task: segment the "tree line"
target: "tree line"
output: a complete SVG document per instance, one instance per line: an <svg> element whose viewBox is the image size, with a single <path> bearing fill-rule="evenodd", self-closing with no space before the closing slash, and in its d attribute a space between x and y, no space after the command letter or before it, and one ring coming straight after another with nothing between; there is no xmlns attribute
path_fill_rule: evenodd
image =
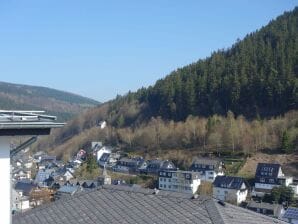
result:
<svg viewBox="0 0 298 224"><path fill-rule="evenodd" d="M213 115L208 118L200 117L195 117L191 115L184 121L177 122L171 121L165 121L160 118L153 118L147 123L135 128L129 127L115 129L115 133L105 140L112 144L120 145L124 148L135 150L142 149L177 149L181 148L190 149L194 149L199 152L222 152L252 154L264 149L279 150L282 152L292 152L297 149L298 143L298 111L289 112L283 117L278 117L273 119L263 120L256 119L249 121L242 116L235 116L230 110L226 116Z"/></svg>

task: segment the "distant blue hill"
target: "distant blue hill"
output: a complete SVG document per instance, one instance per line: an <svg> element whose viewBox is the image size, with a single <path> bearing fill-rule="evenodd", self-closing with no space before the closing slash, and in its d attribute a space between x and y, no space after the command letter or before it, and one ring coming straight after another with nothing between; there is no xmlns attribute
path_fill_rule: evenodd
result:
<svg viewBox="0 0 298 224"><path fill-rule="evenodd" d="M65 121L71 119L74 115L78 114L86 109L96 106L100 104L98 101L85 97L75 94L49 88L43 87L34 86L17 84L8 83L4 82L0 82L0 109L35 110L44 110L53 115L57 115L60 121Z"/></svg>

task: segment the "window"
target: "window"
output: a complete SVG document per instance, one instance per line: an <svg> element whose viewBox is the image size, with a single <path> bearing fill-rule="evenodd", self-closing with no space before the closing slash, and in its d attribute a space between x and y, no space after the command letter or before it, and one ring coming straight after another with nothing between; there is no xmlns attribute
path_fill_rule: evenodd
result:
<svg viewBox="0 0 298 224"><path fill-rule="evenodd" d="M265 183L265 179L264 178L260 178L260 182L263 183Z"/></svg>
<svg viewBox="0 0 298 224"><path fill-rule="evenodd" d="M161 189L163 185L161 184L159 186Z"/></svg>
<svg viewBox="0 0 298 224"><path fill-rule="evenodd" d="M224 191L224 194L227 195L228 193L228 191Z"/></svg>
<svg viewBox="0 0 298 224"><path fill-rule="evenodd" d="M171 182L171 179L168 179L168 182Z"/></svg>
<svg viewBox="0 0 298 224"><path fill-rule="evenodd" d="M274 179L270 178L272 179L269 179L269 183L274 183Z"/></svg>
<svg viewBox="0 0 298 224"><path fill-rule="evenodd" d="M171 186L169 184L168 188L171 189Z"/></svg>

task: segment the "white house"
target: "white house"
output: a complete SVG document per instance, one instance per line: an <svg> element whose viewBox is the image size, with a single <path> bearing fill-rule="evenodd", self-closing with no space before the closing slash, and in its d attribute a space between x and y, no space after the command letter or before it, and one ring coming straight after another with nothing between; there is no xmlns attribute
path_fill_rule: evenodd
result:
<svg viewBox="0 0 298 224"><path fill-rule="evenodd" d="M200 178L200 174L196 172L186 171L182 171L178 170L176 171L159 171L159 189L161 190L174 191L178 192L195 194L201 182Z"/></svg>
<svg viewBox="0 0 298 224"><path fill-rule="evenodd" d="M23 161L19 160L16 161L16 166L19 167L21 167L23 163Z"/></svg>
<svg viewBox="0 0 298 224"><path fill-rule="evenodd" d="M262 196L266 193L270 193L272 189L272 188L277 187L284 185L284 186L288 186L293 183L293 178L291 177L286 177L282 171L281 166L280 164L260 163L258 163L255 176L255 186L252 192L252 195L257 196Z"/></svg>
<svg viewBox="0 0 298 224"><path fill-rule="evenodd" d="M98 163L99 162L101 158L104 153L107 154L111 154L112 150L110 147L105 146L101 147L96 153Z"/></svg>
<svg viewBox="0 0 298 224"><path fill-rule="evenodd" d="M213 182L217 176L222 176L224 175L223 164L220 160L216 159L206 158L195 158L190 168L190 171L199 172L201 176L201 180L204 181Z"/></svg>
<svg viewBox="0 0 298 224"><path fill-rule="evenodd" d="M11 196L11 201L12 211L13 211L17 212L26 210L30 209L30 205L29 198L28 196L24 196L23 197L22 192L18 192L14 189L12 189Z"/></svg>
<svg viewBox="0 0 298 224"><path fill-rule="evenodd" d="M292 224L298 224L298 208L290 207L285 211L285 212L281 218L282 220Z"/></svg>
<svg viewBox="0 0 298 224"><path fill-rule="evenodd" d="M98 124L98 126L102 129L103 129L107 126L107 122L105 121L100 121Z"/></svg>
<svg viewBox="0 0 298 224"><path fill-rule="evenodd" d="M248 190L243 178L239 177L225 176L217 176L214 182L213 183L213 197L217 199L222 201L226 201L232 203L239 204L244 201L245 201L248 193Z"/></svg>

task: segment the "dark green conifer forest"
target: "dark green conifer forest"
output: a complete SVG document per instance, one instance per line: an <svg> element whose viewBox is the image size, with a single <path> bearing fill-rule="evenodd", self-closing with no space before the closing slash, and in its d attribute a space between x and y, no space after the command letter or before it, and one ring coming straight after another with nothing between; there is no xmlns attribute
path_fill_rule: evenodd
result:
<svg viewBox="0 0 298 224"><path fill-rule="evenodd" d="M238 40L231 48L215 52L209 57L174 71L164 79L158 80L154 86L140 89L137 93L130 93L126 96L125 100L137 99L140 103L147 103L146 112L149 117L154 116L160 116L166 119L183 120L189 115L197 115L208 116L214 114L225 114L230 110L236 115L243 115L248 118L275 116L286 112L292 109L297 109L298 95L298 6L291 12L287 12L259 30L247 35L242 41Z"/></svg>

